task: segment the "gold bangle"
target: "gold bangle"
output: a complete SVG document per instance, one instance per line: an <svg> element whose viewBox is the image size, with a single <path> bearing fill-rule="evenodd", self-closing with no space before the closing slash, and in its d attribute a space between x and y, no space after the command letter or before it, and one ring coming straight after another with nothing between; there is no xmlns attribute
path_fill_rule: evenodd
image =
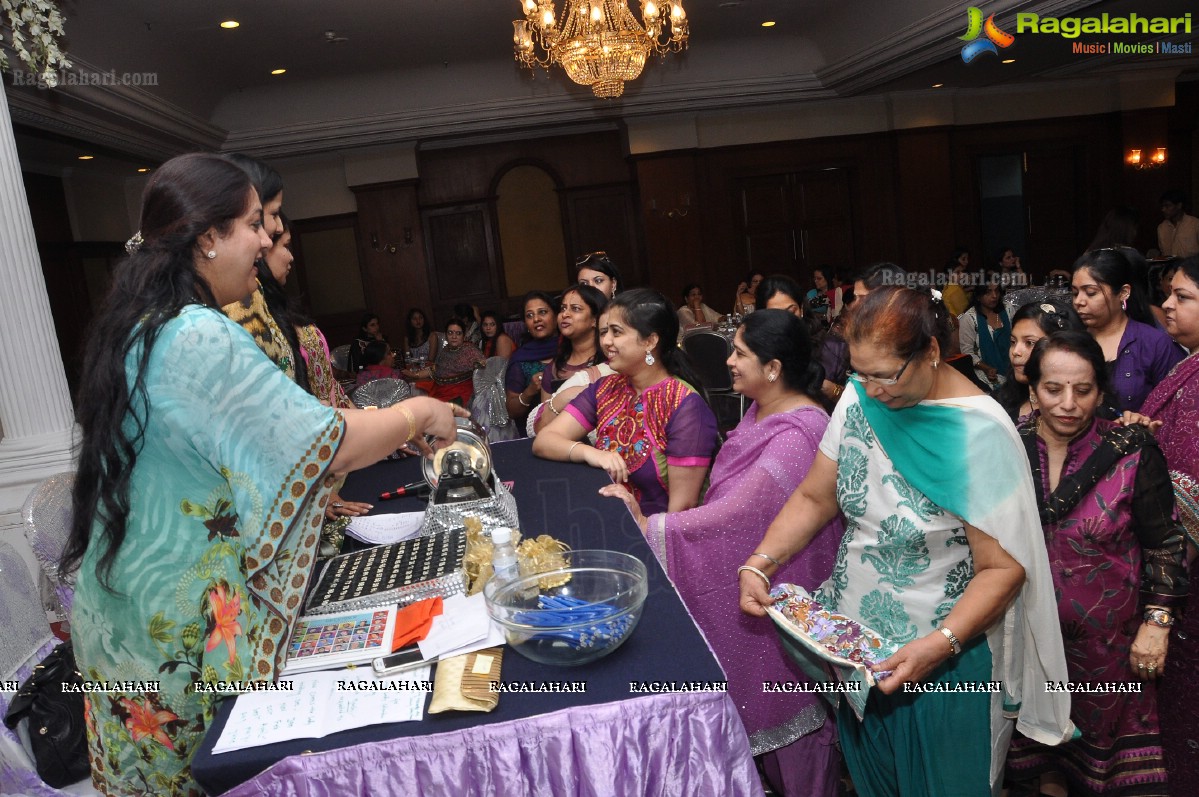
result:
<svg viewBox="0 0 1199 797"><path fill-rule="evenodd" d="M547 402L551 411L555 416L560 414L560 411L555 408L553 404L553 400L554 396L551 396Z"/></svg>
<svg viewBox="0 0 1199 797"><path fill-rule="evenodd" d="M531 404L525 402L523 394L523 390L521 393L518 393L518 401L522 406L527 407L531 407Z"/></svg>
<svg viewBox="0 0 1199 797"><path fill-rule="evenodd" d="M572 457L574 448L579 445L583 441L575 441L568 450L566 461L569 462L573 462Z"/></svg>
<svg viewBox="0 0 1199 797"><path fill-rule="evenodd" d="M753 573L762 579L765 583L768 591L772 588L771 582L768 576L762 571L755 567L747 565L742 565L737 570L738 578L742 572L749 572Z"/></svg>
<svg viewBox="0 0 1199 797"><path fill-rule="evenodd" d="M763 558L774 564L776 566L781 568L782 564L779 560L768 554L761 552L756 552L750 555L755 556Z"/></svg>
<svg viewBox="0 0 1199 797"><path fill-rule="evenodd" d="M397 408L404 416L409 426L407 435L401 446L409 443L416 437L417 428L415 418L411 410L402 404L397 404Z"/></svg>

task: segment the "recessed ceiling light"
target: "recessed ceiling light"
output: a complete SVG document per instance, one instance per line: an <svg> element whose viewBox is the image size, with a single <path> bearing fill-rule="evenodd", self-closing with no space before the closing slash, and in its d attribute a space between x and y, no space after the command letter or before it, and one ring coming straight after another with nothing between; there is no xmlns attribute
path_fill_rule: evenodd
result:
<svg viewBox="0 0 1199 797"><path fill-rule="evenodd" d="M94 159L94 155L81 155L77 157L80 160L90 160Z"/></svg>
<svg viewBox="0 0 1199 797"><path fill-rule="evenodd" d="M151 170L147 167L141 167L137 169L138 174L139 173L146 173L150 171Z"/></svg>
<svg viewBox="0 0 1199 797"><path fill-rule="evenodd" d="M761 27L774 27L777 23L771 20L761 22Z"/></svg>
<svg viewBox="0 0 1199 797"><path fill-rule="evenodd" d="M1003 64L1010 64L1015 62L1015 59L1007 59L1000 62Z"/></svg>
<svg viewBox="0 0 1199 797"><path fill-rule="evenodd" d="M220 27L227 29L234 29L239 27L240 23L235 20L227 20L220 23Z"/></svg>
<svg viewBox="0 0 1199 797"><path fill-rule="evenodd" d="M271 70L271 75L280 75L285 74L287 70L283 68Z"/></svg>
<svg viewBox="0 0 1199 797"><path fill-rule="evenodd" d="M937 84L932 84L931 88L938 88L943 87L944 83L935 83Z"/></svg>

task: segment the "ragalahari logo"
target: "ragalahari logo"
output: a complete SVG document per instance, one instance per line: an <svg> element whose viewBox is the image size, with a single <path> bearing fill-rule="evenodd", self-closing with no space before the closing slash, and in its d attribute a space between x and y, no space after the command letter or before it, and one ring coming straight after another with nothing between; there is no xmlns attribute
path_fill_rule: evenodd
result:
<svg viewBox="0 0 1199 797"><path fill-rule="evenodd" d="M994 21L994 15L987 16L984 24L982 11L976 7L969 7L967 11L968 17L968 26L966 34L958 38L969 43L962 48L961 55L964 62L968 64L981 54L987 52L998 55L998 48L1007 48L1015 41L1014 36L998 28ZM985 33L985 38L978 38Z"/></svg>

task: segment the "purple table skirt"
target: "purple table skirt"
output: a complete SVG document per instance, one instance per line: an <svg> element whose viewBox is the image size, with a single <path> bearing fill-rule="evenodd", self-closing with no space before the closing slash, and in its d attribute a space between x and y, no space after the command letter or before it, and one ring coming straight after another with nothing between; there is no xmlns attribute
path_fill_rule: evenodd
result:
<svg viewBox="0 0 1199 797"><path fill-rule="evenodd" d="M555 712L527 719L420 737L406 737L284 759L252 779L225 793L225 797L351 795L366 797L442 795L490 797L561 795L596 797L627 795L710 795L758 797L762 791L749 750L746 734L732 701L726 693L681 693L659 695Z"/></svg>

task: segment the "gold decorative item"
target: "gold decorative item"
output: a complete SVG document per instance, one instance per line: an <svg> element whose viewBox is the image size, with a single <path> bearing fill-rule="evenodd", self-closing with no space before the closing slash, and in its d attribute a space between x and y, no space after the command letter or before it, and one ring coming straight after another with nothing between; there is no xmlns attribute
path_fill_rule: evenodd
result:
<svg viewBox="0 0 1199 797"><path fill-rule="evenodd" d="M538 66L548 69L551 63L560 63L570 79L579 84L591 87L596 97L613 98L623 95L624 82L637 78L641 73L648 55L652 52L662 56L686 49L689 37L688 22L680 0L642 0L642 24L637 21L625 0L566 0L561 22L555 13L553 0L521 0L525 19L514 21L514 45L516 61L532 70Z"/></svg>
<svg viewBox="0 0 1199 797"><path fill-rule="evenodd" d="M562 569L568 566L564 554L571 549L568 545L545 534L535 538L521 539L520 530L513 528L512 539L517 551L521 575L526 576ZM481 591L492 574L492 556L493 548L489 533L484 531L482 522L476 516L467 516L464 520L467 542L466 553L463 562L469 585L468 594L472 595ZM539 579L538 585L542 590L564 585L571 579L568 573Z"/></svg>

